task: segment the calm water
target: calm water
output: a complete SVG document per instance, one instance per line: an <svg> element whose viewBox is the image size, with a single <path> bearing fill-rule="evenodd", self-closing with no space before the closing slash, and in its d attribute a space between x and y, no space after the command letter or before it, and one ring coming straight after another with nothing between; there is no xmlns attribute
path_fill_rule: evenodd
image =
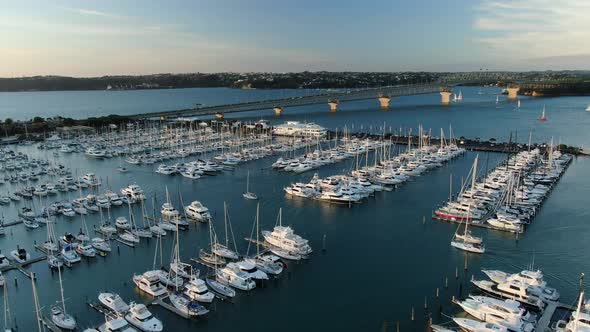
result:
<svg viewBox="0 0 590 332"><path fill-rule="evenodd" d="M449 177L453 173L454 188L459 188L461 177L466 175L476 153L470 153L389 193L380 193L363 204L350 208L284 197L282 187L297 180L307 181L313 174L296 175L276 172L268 168L274 159L265 159L241 165L236 171L192 181L179 176L171 177L155 174L149 166L139 167L128 165L131 171L126 174L117 173L118 160L88 160L82 155L62 155L59 161L80 172L93 171L109 182L102 187L118 190L130 183L137 183L161 202L167 185L176 206L180 208L179 191L186 203L198 198L213 211L215 228L221 233L223 225L223 201L227 202L238 248L242 254L246 252L247 244L242 238L250 236L257 203L244 200L241 196L249 169L252 188L261 198L261 229L269 229L274 225L279 207L283 207L283 221L309 240L316 251L309 261L289 264L283 276L248 294L240 293L233 303L217 301L207 318L197 321L186 321L157 306L150 310L164 322L166 331L229 331L238 326L247 330L276 331L278 326L285 331L315 330L380 331L384 322L390 322L390 330L394 329L394 322L400 319L402 330L422 330L429 311L437 323L450 320L439 314L440 305L444 314L452 314L456 308L449 304L451 295L466 294L471 289L467 280L473 275L480 276L481 267L515 270L534 263L548 275L548 281L560 290L564 302L572 303L576 297L578 274L590 272L590 252L586 244L590 231L587 194L590 190L590 164L587 158L575 159L547 200L533 223L517 242L513 235L476 229L477 234L483 236L488 251L482 256L469 256L468 270L464 272L464 254L450 247L449 243L455 226L429 219L433 209L448 197ZM324 106L286 111L280 120L295 119L314 121L334 128L346 125L373 129L378 126L415 127L419 123L437 130L452 123L456 136L507 137L510 130L518 130L519 140L526 141L532 128L534 141L544 141L552 136L568 143L587 146L590 141L587 131L590 114L583 112L590 98L523 99L521 111L514 111L514 104L501 103L497 109L494 95L477 95L475 89L464 89L465 103L448 107L437 106L439 96L431 95L394 99L391 112L377 111L373 102L343 104L340 112L331 115ZM68 308L83 327L99 324L103 317L84 303L104 290L119 292L125 300L142 299L131 281L132 275L152 268L154 258L155 240L131 248L122 246L108 257L86 261L63 273ZM30 281L17 271L7 272L11 307L21 331L34 331L34 317ZM31 250L33 241L43 242L46 236L45 227L29 232L22 225L11 228L8 234L0 240L0 247L5 254L20 244ZM46 309L58 299L57 273L52 274L44 262L28 268L39 275L38 288L41 303ZM207 226L198 224L181 234L181 254L184 261L197 255L198 249L207 246L208 236ZM81 222L79 217L69 220L59 217L55 233L78 232ZM320 168L320 177L350 170L352 161ZM505 156L498 154L480 154L481 162L491 168ZM21 204L1 208L7 220L13 220ZM535 121L543 104L547 105L549 121L545 124ZM173 237L167 236L164 243L164 262L169 260ZM28 147L33 156L53 158L51 153ZM115 208L112 216L128 215L126 208ZM98 214L86 218L90 228L98 221ZM416 311L416 322L410 322L411 307ZM212 89L230 94L241 90ZM322 239L325 234L327 251L322 252ZM24 110L32 101L28 100L18 105ZM429 309L423 310L425 295L428 299ZM436 287L440 288L440 300L435 299ZM449 278L448 289L444 289L445 277ZM460 276L457 281L454 276L457 268ZM0 190L11 190L6 184Z"/></svg>

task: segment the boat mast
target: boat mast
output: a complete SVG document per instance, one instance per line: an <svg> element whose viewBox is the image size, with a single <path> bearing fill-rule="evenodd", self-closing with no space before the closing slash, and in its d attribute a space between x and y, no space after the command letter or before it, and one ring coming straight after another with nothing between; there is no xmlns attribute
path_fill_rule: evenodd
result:
<svg viewBox="0 0 590 332"><path fill-rule="evenodd" d="M66 314L66 310L64 294L63 287L62 279L61 274L61 268L57 267L58 272L58 276L60 287L61 298L63 311L63 315L65 318Z"/></svg>
<svg viewBox="0 0 590 332"><path fill-rule="evenodd" d="M38 327L38 331L41 332L45 332L43 331L43 327L42 320L40 315L41 313L41 309L39 304L39 300L37 294L36 284L35 279L36 281L35 273L31 271L30 276L32 284L33 297L34 301L35 310Z"/></svg>
<svg viewBox="0 0 590 332"><path fill-rule="evenodd" d="M226 241L225 246L228 247L229 243L228 235L227 220L227 208L225 200L224 202L224 223L225 235L225 239Z"/></svg>
<svg viewBox="0 0 590 332"><path fill-rule="evenodd" d="M259 203L257 203L256 218L256 244L257 258L259 255Z"/></svg>

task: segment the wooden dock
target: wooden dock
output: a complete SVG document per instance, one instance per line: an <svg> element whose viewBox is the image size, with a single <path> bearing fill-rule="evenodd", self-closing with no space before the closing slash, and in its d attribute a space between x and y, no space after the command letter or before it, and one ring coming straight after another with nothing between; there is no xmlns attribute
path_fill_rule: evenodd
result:
<svg viewBox="0 0 590 332"><path fill-rule="evenodd" d="M13 261L11 261L9 265L4 267L0 269L1 272L7 272L5 271L15 270L15 269L19 271L24 275L29 278L31 277L28 271L27 271L23 268L25 267L32 264L43 261L47 259L47 256L43 255L45 256L36 257L22 263L18 263Z"/></svg>

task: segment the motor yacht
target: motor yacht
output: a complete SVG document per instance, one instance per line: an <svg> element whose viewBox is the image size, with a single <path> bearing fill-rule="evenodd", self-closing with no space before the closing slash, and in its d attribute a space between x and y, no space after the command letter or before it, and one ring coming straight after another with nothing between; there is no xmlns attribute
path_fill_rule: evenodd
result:
<svg viewBox="0 0 590 332"><path fill-rule="evenodd" d="M251 279L249 275L240 270L240 268L234 263L228 263L224 268L217 270L216 275L216 280L219 282L244 291L249 291L255 288L256 286L255 282Z"/></svg>
<svg viewBox="0 0 590 332"><path fill-rule="evenodd" d="M511 274L498 270L482 270L492 281L498 284L513 281L518 281L523 284L529 286L528 290L533 294L546 300L555 301L559 300L560 295L556 289L547 286L547 282L544 280L543 273L539 270L534 271L524 270L518 273Z"/></svg>
<svg viewBox="0 0 590 332"><path fill-rule="evenodd" d="M148 271L141 275L134 275L133 281L139 289L148 294L155 297L158 297L166 293L166 287L162 286L159 279L159 275L153 271Z"/></svg>
<svg viewBox="0 0 590 332"><path fill-rule="evenodd" d="M204 281L196 276L192 276L189 281L185 286L184 294L190 299L194 301L197 301L205 303L210 303L214 300L214 295L210 292L209 292L207 287Z"/></svg>
<svg viewBox="0 0 590 332"><path fill-rule="evenodd" d="M211 220L211 215L208 208L203 205L200 201L192 201L191 204L185 207L185 212L188 218L202 222L207 222Z"/></svg>
<svg viewBox="0 0 590 332"><path fill-rule="evenodd" d="M129 312L125 315L125 319L132 325L136 327L142 331L149 332L159 332L163 331L163 325L161 321L155 317L151 313L144 304L139 304L132 301L129 306L130 307Z"/></svg>

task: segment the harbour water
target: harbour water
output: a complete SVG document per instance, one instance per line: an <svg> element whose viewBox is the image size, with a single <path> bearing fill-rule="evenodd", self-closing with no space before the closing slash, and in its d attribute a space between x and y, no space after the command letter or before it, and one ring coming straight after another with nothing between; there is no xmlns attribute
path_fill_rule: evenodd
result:
<svg viewBox="0 0 590 332"><path fill-rule="evenodd" d="M402 331L423 331L429 312L435 322L445 322L456 309L450 303L451 295L467 294L473 288L468 281L472 275L480 276L482 267L518 271L532 264L543 269L550 284L560 290L563 303L574 303L578 290L578 275L590 272L590 253L586 244L590 229L586 195L590 190L590 161L585 157L575 158L525 233L517 239L511 234L481 229L473 231L486 242L486 253L480 256L468 255L466 271L466 254L450 247L449 242L457 226L430 219L433 209L449 197L449 178L452 173L453 188L459 188L475 157L473 151L390 191L379 193L365 203L350 207L286 198L281 188L295 181L307 182L314 173L295 174L278 172L269 168L275 158L268 158L242 164L234 171L193 181L179 176L156 175L153 171L156 166L125 165L131 170L124 174L115 170L121 163L119 159L89 160L82 154L60 154L59 161L81 174L92 171L104 180L102 188L117 191L131 183L138 183L151 198L154 194L161 205L167 186L175 206L180 209L179 192L185 204L198 199L212 211L215 228L221 233L223 226L223 203L227 202L238 249L245 254L254 219L257 204L242 197L249 170L251 189L260 196L262 230L274 227L279 207L283 207L283 223L292 225L296 232L310 240L315 252L309 260L289 264L284 275L249 293L240 293L232 303L216 301L208 317L194 321L185 320L157 306L149 309L164 322L165 331L226 331L237 328L262 331L338 330L349 331L393 329L398 320ZM359 131L377 131L378 126L414 128L419 124L436 132L452 124L456 136L507 139L511 131L518 131L518 140L525 143L531 130L534 142L548 142L552 137L570 145L585 146L590 145L590 113L583 110L590 102L588 97L571 97L544 99L523 98L520 111L513 103L502 102L497 106L491 89L479 96L476 88L463 88L464 102L447 107L438 106L440 95L426 95L394 99L391 111L379 111L375 101L342 104L337 113L329 113L324 105L285 111L275 122L295 119L315 122L330 128L353 127ZM98 257L64 270L63 276L68 309L83 327L97 325L104 318L85 304L103 290L115 291L127 300L145 300L131 281L133 275L151 268L154 261L155 239L132 248L113 243L113 252L105 258ZM88 116L98 101L84 95L134 92L87 92L26 93L8 98L13 104L7 107L6 98L0 98L0 117L28 118L44 114L32 105L44 105L42 94L72 94L66 99L57 97L47 116L58 114ZM21 331L32 331L36 329L30 281L17 271L6 272L12 313ZM101 107L103 114L144 111L150 100L170 99L149 95L161 93L201 93L215 103L216 93L251 93L278 94L287 92L216 89L188 89L180 92L172 90L140 91L142 101L127 97L134 106ZM46 237L45 228L30 230L18 225L7 228L7 234L0 241L0 247L5 255L19 245L29 250L33 257L42 254L33 250L32 242L42 243ZM52 274L44 262L27 268L38 275L39 299L45 311L59 298L57 274ZM208 226L204 224L191 224L189 230L181 233L181 257L186 262L209 244ZM76 234L81 224L79 216L69 220L59 216L55 227L58 237L68 231ZM353 160L322 167L318 172L321 177L350 171ZM502 154L480 153L480 166L490 169L507 156ZM7 221L15 220L17 211L25 202L0 207ZM35 157L53 159L52 152L29 147L17 147ZM171 258L172 235L164 239L164 264ZM543 123L536 120L545 104L549 121ZM248 120L270 115L271 110L246 115ZM127 208L115 208L112 216L128 216ZM89 228L98 223L98 214L86 217ZM69 196L59 193L56 199L74 199L77 193L71 192ZM191 95L186 103L204 102ZM4 192L12 189L7 182L0 189ZM9 107L22 112L4 114ZM172 108L182 105L162 101ZM88 113L74 113L78 109L86 109ZM413 307L416 321L410 320ZM429 309L423 309L426 297ZM216 91L210 95L201 90Z"/></svg>

